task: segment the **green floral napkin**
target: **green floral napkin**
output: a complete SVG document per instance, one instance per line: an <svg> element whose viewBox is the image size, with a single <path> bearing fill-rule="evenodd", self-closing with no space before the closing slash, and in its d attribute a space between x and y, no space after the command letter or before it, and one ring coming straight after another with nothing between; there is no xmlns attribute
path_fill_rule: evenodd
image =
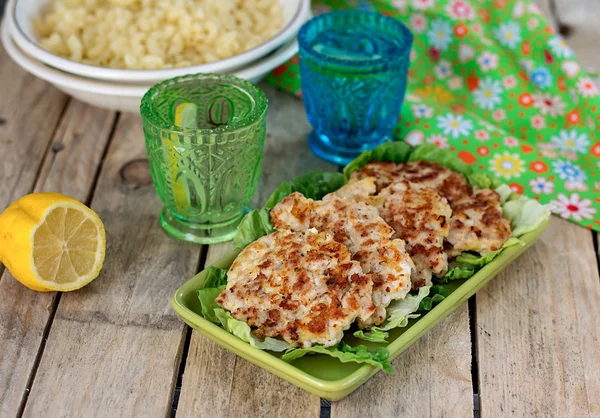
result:
<svg viewBox="0 0 600 418"><path fill-rule="evenodd" d="M411 58L407 94L394 134L412 145L428 142L456 153L464 161L505 180L515 192L528 195L543 203L552 203L554 213L590 229L600 230L600 90L596 81L581 67L573 52L559 35L554 32L535 5L527 1L501 0L492 1L440 0L378 0L367 2L332 0L313 2L314 14L348 8L359 8L376 11L399 19L408 26L415 35ZM271 73L270 82L297 95L301 95L297 56Z"/></svg>

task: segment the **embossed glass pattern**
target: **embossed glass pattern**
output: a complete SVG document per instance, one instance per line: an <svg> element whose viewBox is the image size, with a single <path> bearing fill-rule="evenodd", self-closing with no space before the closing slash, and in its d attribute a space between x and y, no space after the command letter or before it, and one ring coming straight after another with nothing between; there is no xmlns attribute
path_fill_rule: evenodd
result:
<svg viewBox="0 0 600 418"><path fill-rule="evenodd" d="M200 74L179 77L161 82L150 89L142 99L141 110L145 139L153 180L160 198L164 204L160 217L161 226L171 235L184 240L200 243L213 243L231 239L240 220L257 186L260 173L266 125L267 100L262 91L250 82L227 75Z"/></svg>
<svg viewBox="0 0 600 418"><path fill-rule="evenodd" d="M375 13L355 10L322 14L312 19L303 26L299 34L301 83L304 103L309 121L314 129L309 138L310 147L320 157L336 164L346 164L362 152L391 139L392 130L397 120L405 94L410 51L413 37L409 30L398 20Z"/></svg>

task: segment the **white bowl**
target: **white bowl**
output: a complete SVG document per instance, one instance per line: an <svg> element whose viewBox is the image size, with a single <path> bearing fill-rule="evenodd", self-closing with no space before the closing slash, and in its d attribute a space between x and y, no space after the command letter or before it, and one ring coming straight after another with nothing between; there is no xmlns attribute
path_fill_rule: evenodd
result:
<svg viewBox="0 0 600 418"><path fill-rule="evenodd" d="M267 41L247 51L219 61L187 67L156 70L138 70L114 69L79 63L56 55L45 49L37 42L32 21L34 16L38 15L50 0L14 0L7 5L6 12L10 34L20 48L35 59L65 72L98 80L106 80L138 83L143 82L154 83L180 75L196 73L230 73L239 68L244 67L268 54L295 37L301 26L310 17L310 0L280 0L284 23L282 29Z"/></svg>
<svg viewBox="0 0 600 418"><path fill-rule="evenodd" d="M11 39L6 22L1 25L1 41L7 53L18 65L31 74L52 84L60 90L86 103L111 110L130 112L139 112L140 100L146 92L154 83L150 82L146 85L136 85L106 81L91 80L87 78L69 74L42 64L23 52ZM265 77L269 72L289 59L298 51L297 39L292 39L268 56L246 67L233 71L232 74L256 83Z"/></svg>

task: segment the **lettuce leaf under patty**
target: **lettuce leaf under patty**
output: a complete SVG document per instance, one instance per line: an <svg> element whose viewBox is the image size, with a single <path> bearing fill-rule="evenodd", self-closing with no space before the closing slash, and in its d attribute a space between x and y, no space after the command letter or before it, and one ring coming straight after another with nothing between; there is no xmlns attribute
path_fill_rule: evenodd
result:
<svg viewBox="0 0 600 418"><path fill-rule="evenodd" d="M381 347L377 348L375 352L370 352L366 346L362 345L352 347L342 341L337 346L327 348L317 345L307 348L292 348L284 353L281 359L287 362L290 362L308 354L324 354L338 359L344 363L350 362L370 364L379 368L387 373L392 374L393 370L389 358L389 352L387 348Z"/></svg>
<svg viewBox="0 0 600 418"><path fill-rule="evenodd" d="M435 285L431 287L428 296L422 299L419 305L418 312L425 312L429 311L451 294L451 293L445 286Z"/></svg>
<svg viewBox="0 0 600 418"><path fill-rule="evenodd" d="M233 245L237 248L242 249L261 237L276 231L270 219L270 211L273 207L287 196L294 192L301 192L305 197L317 200L322 199L325 195L338 189L345 184L344 176L340 173L319 171L316 171L300 175L289 181L281 184L271 195L262 209L253 210L244 217L237 228L237 232L233 240Z"/></svg>
<svg viewBox="0 0 600 418"><path fill-rule="evenodd" d="M356 331L353 335L358 338L374 342L386 342L389 335L387 331L395 328L407 326L409 319L413 319L421 316L415 312L418 311L421 301L429 294L430 286L425 286L420 288L417 294L408 294L404 299L392 301L386 309L386 320L378 327L372 327L367 333L362 330Z"/></svg>

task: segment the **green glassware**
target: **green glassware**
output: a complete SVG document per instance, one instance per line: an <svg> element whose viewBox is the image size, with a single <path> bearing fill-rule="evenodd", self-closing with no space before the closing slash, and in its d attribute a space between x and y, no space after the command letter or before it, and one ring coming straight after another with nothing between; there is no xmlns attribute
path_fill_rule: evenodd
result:
<svg viewBox="0 0 600 418"><path fill-rule="evenodd" d="M140 107L146 144L153 180L160 198L164 204L160 217L160 223L167 233L182 240L205 244L230 240L235 234L237 225L246 211L259 179L266 128L267 100L263 92L256 86L249 82L230 75L199 74L179 77L164 81L152 87L144 96Z"/></svg>

